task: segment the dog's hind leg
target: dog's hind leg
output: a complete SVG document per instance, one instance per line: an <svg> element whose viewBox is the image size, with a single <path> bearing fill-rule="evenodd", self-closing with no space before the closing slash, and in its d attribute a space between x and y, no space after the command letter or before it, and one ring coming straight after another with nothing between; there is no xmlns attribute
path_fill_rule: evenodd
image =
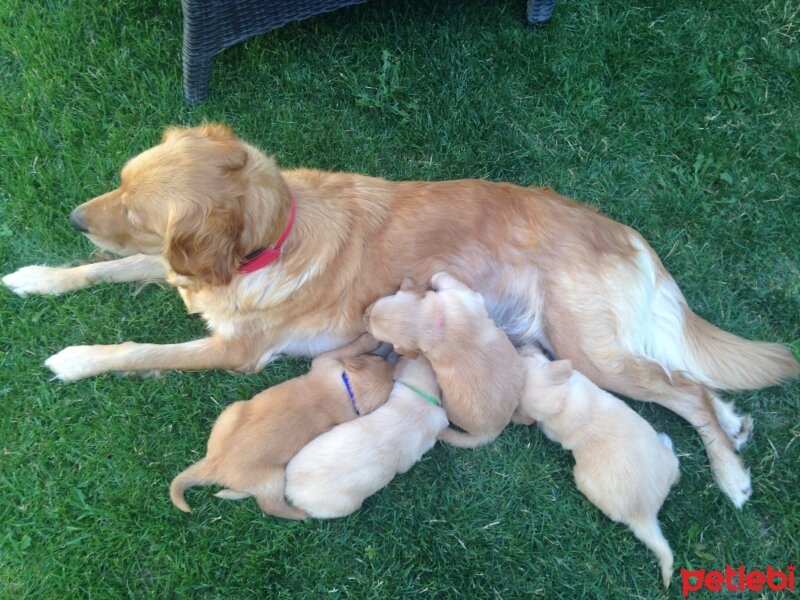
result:
<svg viewBox="0 0 800 600"><path fill-rule="evenodd" d="M307 518L307 514L300 509L292 506L285 499L285 469L279 465L265 469L263 478L257 486L250 487L247 491L255 497L260 509L264 512L284 519L301 520Z"/></svg>
<svg viewBox="0 0 800 600"><path fill-rule="evenodd" d="M99 283L112 283L142 281L165 281L166 273L162 259L158 256L138 254L119 259L86 264L74 267L51 267L36 265L24 267L2 278L2 282L12 291L21 296L32 294L48 294L55 295L92 286Z"/></svg>

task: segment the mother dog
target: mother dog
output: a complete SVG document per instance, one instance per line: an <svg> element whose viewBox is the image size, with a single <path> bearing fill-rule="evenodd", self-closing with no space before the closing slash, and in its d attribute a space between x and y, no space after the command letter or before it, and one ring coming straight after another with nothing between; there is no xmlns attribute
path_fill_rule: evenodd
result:
<svg viewBox="0 0 800 600"><path fill-rule="evenodd" d="M121 171L121 187L78 206L70 222L96 245L126 258L71 268L25 267L2 279L15 293L61 293L101 282L164 280L177 287L189 311L202 314L212 332L209 338L168 345L130 343L68 347L45 361L60 380L72 381L105 372L219 368L255 372L279 354L312 356L350 341L364 331L363 310L378 297L395 292L406 274L424 282L443 269L483 294L489 312L516 344L538 342L558 357L571 359L576 369L605 389L640 400L657 402L689 421L701 434L718 484L737 507L750 496L750 476L735 452L747 439L753 422L716 397L714 390L755 389L798 375L798 365L788 349L778 344L750 342L722 331L695 315L653 251L640 234L552 191L484 181L394 182L360 175L299 169L283 171L268 157L219 124L166 130L161 143L130 160Z"/></svg>

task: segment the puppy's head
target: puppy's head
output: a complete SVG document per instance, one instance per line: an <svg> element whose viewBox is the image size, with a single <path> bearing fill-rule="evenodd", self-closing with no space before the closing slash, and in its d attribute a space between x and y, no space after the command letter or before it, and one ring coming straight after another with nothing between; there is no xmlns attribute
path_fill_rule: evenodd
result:
<svg viewBox="0 0 800 600"><path fill-rule="evenodd" d="M228 283L244 257L259 246L257 236L277 228L274 238L278 237L288 215L288 193L274 162L239 140L224 125L205 125L194 128L171 128L166 130L160 144L131 159L122 169L119 188L82 204L73 211L70 218L73 225L99 247L123 255L139 253L164 254L174 272L213 285ZM257 197L254 187L258 188L267 198Z"/></svg>
<svg viewBox="0 0 800 600"><path fill-rule="evenodd" d="M359 411L363 415L373 411L387 401L390 394L393 383L392 379L394 368L390 363L378 356L364 354L359 356L345 358L341 360L343 368L348 375Z"/></svg>
<svg viewBox="0 0 800 600"><path fill-rule="evenodd" d="M532 418L538 421L545 421L563 411L565 405L568 383L573 371L572 361L566 360L549 361L541 352L535 353L521 353L526 367L526 381L521 403L521 409Z"/></svg>
<svg viewBox="0 0 800 600"><path fill-rule="evenodd" d="M423 296L416 282L411 277L405 277L399 291L393 295L381 298L368 307L364 315L364 323L368 330L376 339L391 343L397 353L412 358L417 357L419 350L420 319L422 311Z"/></svg>

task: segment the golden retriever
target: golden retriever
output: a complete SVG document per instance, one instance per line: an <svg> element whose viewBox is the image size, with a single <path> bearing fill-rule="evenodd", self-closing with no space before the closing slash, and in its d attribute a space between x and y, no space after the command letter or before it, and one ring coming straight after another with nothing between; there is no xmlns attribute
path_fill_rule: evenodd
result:
<svg viewBox="0 0 800 600"><path fill-rule="evenodd" d="M435 443L438 434L448 426L448 420L444 410L439 406L440 396L435 374L429 362L422 356L415 359L401 358L395 370L397 380L392 389L389 400L370 414L340 425L312 440L296 454L286 467L286 496L293 505L315 518L332 518L346 516L360 508L364 500L388 484L396 474L406 473Z"/></svg>
<svg viewBox="0 0 800 600"><path fill-rule="evenodd" d="M669 587L672 573L673 553L660 528L657 515L669 491L679 478L679 465L668 437L655 431L650 424L619 399L599 388L577 371L573 371L571 362L567 360L551 362L539 351L524 349L527 378L520 408L536 421L545 435L572 452L575 461L574 475L578 489L611 519L628 525L639 540L654 552L659 561L664 586Z"/></svg>
<svg viewBox="0 0 800 600"><path fill-rule="evenodd" d="M489 313L516 345L538 342L556 357L571 359L575 367L604 389L667 407L696 427L704 442L717 483L737 507L750 496L750 477L735 451L749 436L751 422L717 399L712 390L752 389L772 385L798 375L799 365L787 348L779 344L751 342L720 330L692 312L672 277L640 234L550 190L475 180L435 182L392 182L368 176L303 169L280 171L273 159L238 138L224 125L166 129L161 143L133 158L122 168L120 187L78 206L70 216L74 226L100 247L126 256L119 260L70 268L25 267L2 279L16 293L60 293L103 282L165 280L177 287L189 311L202 314L211 332L208 338L168 345L131 343L67 347L44 363L64 382L112 371L194 370L217 368L255 372L279 354L313 356L342 344L364 332L363 311L379 297L393 293L407 274L423 282L444 269L484 296ZM248 257L262 249L278 259L258 271L241 270Z"/></svg>
<svg viewBox="0 0 800 600"><path fill-rule="evenodd" d="M184 498L185 489L197 485L222 485L227 488L216 495L224 498L237 499L254 496L261 510L272 515L289 519L304 519L306 513L286 503L284 492L284 468L291 458L310 440L340 424L370 413L386 401L392 389L393 366L381 357L368 355L354 356L352 343L341 350L321 355L314 359L308 373L267 389L249 400L232 403L218 417L210 434L206 456L176 476L170 487L171 501L182 511L189 512L190 508Z"/></svg>
<svg viewBox="0 0 800 600"><path fill-rule="evenodd" d="M430 279L433 290L422 295L415 290L416 282L408 278L403 281L399 293L378 300L366 310L365 319L366 328L375 338L392 344L399 354L413 356L420 352L431 362L442 393L442 405L451 424L457 425L461 432L451 427L440 433L439 439L459 447L473 447L493 441L510 421L518 405L524 382L524 366L514 346L488 315L482 296L446 272L439 272Z"/></svg>

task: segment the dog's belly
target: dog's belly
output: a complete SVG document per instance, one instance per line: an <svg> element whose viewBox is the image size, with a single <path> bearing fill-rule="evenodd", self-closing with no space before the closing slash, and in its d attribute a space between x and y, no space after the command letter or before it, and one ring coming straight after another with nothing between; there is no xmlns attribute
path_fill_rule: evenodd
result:
<svg viewBox="0 0 800 600"><path fill-rule="evenodd" d="M311 338L291 340L281 348L280 353L291 356L316 356L320 354L340 347L355 339L350 337L327 334L322 334Z"/></svg>

